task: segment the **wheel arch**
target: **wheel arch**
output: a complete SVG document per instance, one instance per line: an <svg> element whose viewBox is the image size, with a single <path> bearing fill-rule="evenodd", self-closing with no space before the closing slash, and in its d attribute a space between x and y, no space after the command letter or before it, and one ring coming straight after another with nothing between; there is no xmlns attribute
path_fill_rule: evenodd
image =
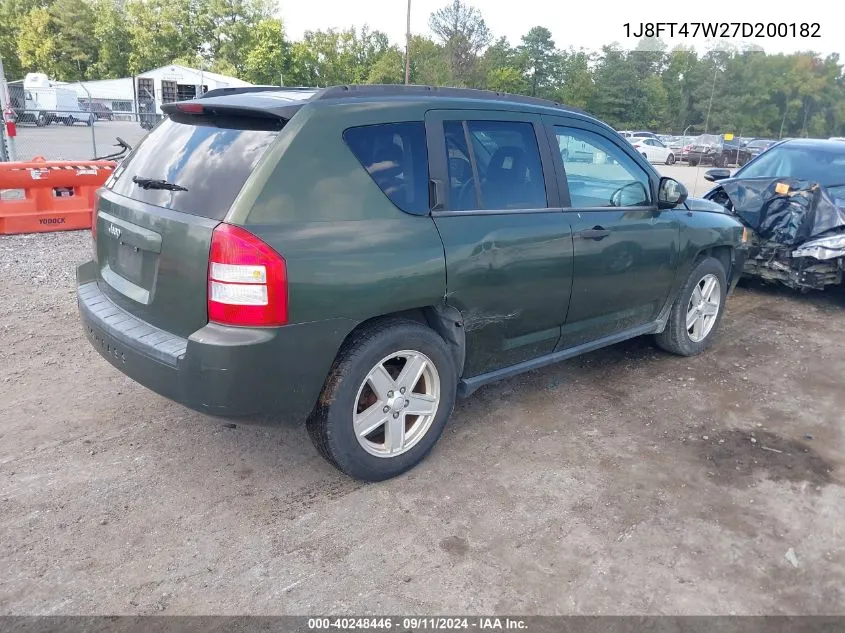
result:
<svg viewBox="0 0 845 633"><path fill-rule="evenodd" d="M458 377L462 376L466 353L466 341L462 313L455 307L444 303L437 305L430 305L383 314L367 318L359 323L347 334L338 350L338 354L359 333L377 323L392 320L408 320L417 322L432 329L446 342L449 347Z"/></svg>
<svg viewBox="0 0 845 633"><path fill-rule="evenodd" d="M693 268L702 260L708 257L712 257L718 260L724 268L729 289L734 275L735 249L732 245L714 245L700 250L696 256L692 266Z"/></svg>

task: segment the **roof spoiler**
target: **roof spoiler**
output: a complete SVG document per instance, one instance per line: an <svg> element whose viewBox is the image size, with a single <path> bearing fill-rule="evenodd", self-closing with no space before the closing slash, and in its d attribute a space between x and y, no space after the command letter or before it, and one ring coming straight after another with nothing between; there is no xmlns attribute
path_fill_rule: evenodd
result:
<svg viewBox="0 0 845 633"><path fill-rule="evenodd" d="M227 87L213 89L204 93L195 99L201 99L213 97L260 92L279 91L313 91L314 87L291 87L283 86L255 85L257 86Z"/></svg>

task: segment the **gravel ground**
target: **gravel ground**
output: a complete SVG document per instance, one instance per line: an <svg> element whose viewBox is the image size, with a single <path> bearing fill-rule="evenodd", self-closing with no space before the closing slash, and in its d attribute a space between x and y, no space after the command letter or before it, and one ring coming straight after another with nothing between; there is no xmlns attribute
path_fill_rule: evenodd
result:
<svg viewBox="0 0 845 633"><path fill-rule="evenodd" d="M305 614L309 613L714 614L845 614L843 447L845 294L805 294L754 285L736 290L715 346L699 358L683 359L658 352L645 337L485 388L461 403L437 447L420 468L383 484L362 485L339 474L315 453L303 428L262 419L238 420L234 428L165 400L128 380L98 356L84 339L76 315L72 267L90 254L90 235L78 232L0 238L0 606L2 614Z"/></svg>

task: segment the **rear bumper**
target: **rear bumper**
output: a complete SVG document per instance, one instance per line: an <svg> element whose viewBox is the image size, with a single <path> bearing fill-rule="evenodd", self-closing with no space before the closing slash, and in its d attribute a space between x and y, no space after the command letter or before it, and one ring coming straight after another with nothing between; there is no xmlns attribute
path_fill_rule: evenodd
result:
<svg viewBox="0 0 845 633"><path fill-rule="evenodd" d="M251 328L231 327L210 323L186 338L176 336L138 319L112 302L101 290L96 275L96 263L90 262L77 268L77 291L80 316L88 340L102 356L123 373L160 395L207 414L229 416L275 413L292 420L302 420L309 414L321 390L341 343L354 325L341 319L273 328Z"/></svg>

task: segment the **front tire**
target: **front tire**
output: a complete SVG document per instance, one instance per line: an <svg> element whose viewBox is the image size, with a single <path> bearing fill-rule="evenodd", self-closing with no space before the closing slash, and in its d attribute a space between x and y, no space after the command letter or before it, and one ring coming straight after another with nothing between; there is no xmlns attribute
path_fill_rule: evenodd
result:
<svg viewBox="0 0 845 633"><path fill-rule="evenodd" d="M674 165L676 161L673 153L670 153L667 158L666 164L672 166L670 165Z"/></svg>
<svg viewBox="0 0 845 633"><path fill-rule="evenodd" d="M664 331L655 336L656 344L663 349L677 355L690 356L700 353L711 346L725 309L727 290L726 272L721 262L713 257L707 257L696 264L674 302Z"/></svg>
<svg viewBox="0 0 845 633"><path fill-rule="evenodd" d="M456 370L446 342L434 331L414 321L391 319L376 324L350 337L339 353L314 411L307 421L309 435L321 455L342 471L355 478L368 481L379 481L394 477L414 467L427 455L437 441L454 407L457 383Z"/></svg>

